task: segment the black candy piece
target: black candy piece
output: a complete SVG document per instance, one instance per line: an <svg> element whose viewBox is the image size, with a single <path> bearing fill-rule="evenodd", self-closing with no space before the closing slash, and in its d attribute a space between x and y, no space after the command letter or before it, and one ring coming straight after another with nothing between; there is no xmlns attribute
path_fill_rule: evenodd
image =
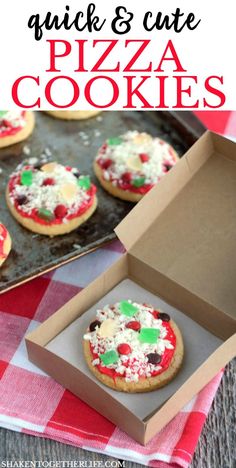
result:
<svg viewBox="0 0 236 468"><path fill-rule="evenodd" d="M173 166L169 164L165 164L165 167L168 172Z"/></svg>
<svg viewBox="0 0 236 468"><path fill-rule="evenodd" d="M166 313L159 313L158 318L159 319L160 319L165 322L169 322L170 320L170 316Z"/></svg>
<svg viewBox="0 0 236 468"><path fill-rule="evenodd" d="M159 363L160 363L161 359L161 356L157 353L150 353L147 355L148 361L149 363L155 365Z"/></svg>
<svg viewBox="0 0 236 468"><path fill-rule="evenodd" d="M16 200L18 204L18 205L22 205L26 203L27 201L27 197L24 195L18 195Z"/></svg>
<svg viewBox="0 0 236 468"><path fill-rule="evenodd" d="M80 177L80 172L78 171L74 171L76 172L72 172L75 177L78 178Z"/></svg>
<svg viewBox="0 0 236 468"><path fill-rule="evenodd" d="M101 322L98 320L96 320L92 322L89 327L90 332L91 332L95 331L96 327L100 327L101 326Z"/></svg>
<svg viewBox="0 0 236 468"><path fill-rule="evenodd" d="M39 170L40 170L43 164L42 162L38 162L33 165L34 169Z"/></svg>

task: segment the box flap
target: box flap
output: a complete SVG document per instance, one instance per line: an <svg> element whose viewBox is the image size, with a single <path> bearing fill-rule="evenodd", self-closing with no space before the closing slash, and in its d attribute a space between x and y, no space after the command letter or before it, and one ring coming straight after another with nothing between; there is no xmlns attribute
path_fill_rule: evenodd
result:
<svg viewBox="0 0 236 468"><path fill-rule="evenodd" d="M189 181L194 174L210 155L213 151L213 135L208 130L188 151L185 155L165 177L143 198L121 222L115 229L117 235L128 251L138 241L160 214L176 196L182 189L185 184Z"/></svg>
<svg viewBox="0 0 236 468"><path fill-rule="evenodd" d="M235 286L236 270L236 244L235 240L236 224L236 144L222 137L208 132L190 149L183 159L176 166L161 182L135 209L118 229L118 233L126 243L132 255L186 289L236 320L236 290ZM125 228L130 229L128 233L123 232ZM130 240L126 234L130 234Z"/></svg>

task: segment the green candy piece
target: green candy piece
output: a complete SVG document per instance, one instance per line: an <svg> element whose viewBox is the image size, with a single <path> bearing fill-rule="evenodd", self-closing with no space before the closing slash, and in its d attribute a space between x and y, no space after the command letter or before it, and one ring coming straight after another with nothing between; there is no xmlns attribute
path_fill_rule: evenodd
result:
<svg viewBox="0 0 236 468"><path fill-rule="evenodd" d="M77 183L78 183L79 187L83 188L84 190L88 190L91 186L90 176L80 176Z"/></svg>
<svg viewBox="0 0 236 468"><path fill-rule="evenodd" d="M160 334L160 330L159 329L151 328L142 328L140 331L139 336L139 340L143 343L155 344L157 341Z"/></svg>
<svg viewBox="0 0 236 468"><path fill-rule="evenodd" d="M38 215L40 218L45 220L46 221L50 221L54 219L55 218L54 213L47 209L42 208L38 210Z"/></svg>
<svg viewBox="0 0 236 468"><path fill-rule="evenodd" d="M100 358L102 362L105 366L107 366L111 364L116 363L118 361L119 357L118 353L114 350L110 350L112 351L108 351L105 353L100 355Z"/></svg>
<svg viewBox="0 0 236 468"><path fill-rule="evenodd" d="M132 181L132 185L138 188L143 186L145 183L145 177L139 177L141 178L137 178Z"/></svg>
<svg viewBox="0 0 236 468"><path fill-rule="evenodd" d="M119 305L119 309L121 313L129 317L132 317L138 310L138 308L131 303L127 301L121 301Z"/></svg>
<svg viewBox="0 0 236 468"><path fill-rule="evenodd" d="M119 137L112 137L111 139L110 137L107 141L108 145L113 146L120 145L122 143L122 139Z"/></svg>
<svg viewBox="0 0 236 468"><path fill-rule="evenodd" d="M26 170L21 173L21 184L27 186L28 186L32 185L33 179L33 172L30 170Z"/></svg>
<svg viewBox="0 0 236 468"><path fill-rule="evenodd" d="M8 112L6 111L0 111L0 118L3 117L4 117L4 115Z"/></svg>

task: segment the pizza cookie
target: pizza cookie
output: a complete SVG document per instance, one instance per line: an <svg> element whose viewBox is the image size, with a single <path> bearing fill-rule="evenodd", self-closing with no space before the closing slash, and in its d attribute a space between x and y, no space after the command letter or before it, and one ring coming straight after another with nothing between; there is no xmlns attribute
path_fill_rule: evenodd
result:
<svg viewBox="0 0 236 468"><path fill-rule="evenodd" d="M95 318L92 322L83 338L84 355L88 366L99 381L115 390L134 393L139 392L148 392L162 387L170 382L175 377L181 366L184 353L184 348L181 334L179 329L169 315L156 309L150 305L123 300L113 305L108 305L98 310Z"/></svg>
<svg viewBox="0 0 236 468"><path fill-rule="evenodd" d="M83 120L88 119L95 116L101 112L100 110L95 110L93 111L46 111L46 113L54 117L55 118L66 120Z"/></svg>
<svg viewBox="0 0 236 468"><path fill-rule="evenodd" d="M32 133L35 124L34 115L32 112L15 110L13 111L0 111L0 148L6 147L24 140Z"/></svg>
<svg viewBox="0 0 236 468"><path fill-rule="evenodd" d="M108 138L99 150L94 162L94 171L104 189L114 196L126 200L136 202L140 200L174 165L178 160L178 156L174 149L167 143L159 138L154 138L146 133L140 133L136 131L128 131L123 136Z"/></svg>
<svg viewBox="0 0 236 468"><path fill-rule="evenodd" d="M7 258L10 252L11 248L11 238L9 233L4 225L0 223L0 266L2 265Z"/></svg>
<svg viewBox="0 0 236 468"><path fill-rule="evenodd" d="M97 205L96 188L91 182L89 176L81 175L77 168L73 168L69 166L64 166L55 162L49 162L41 166L39 165L20 164L10 178L7 188L6 198L8 207L11 213L20 224L31 231L41 234L52 236L64 234L68 233L77 228L83 223L88 220L95 210Z"/></svg>

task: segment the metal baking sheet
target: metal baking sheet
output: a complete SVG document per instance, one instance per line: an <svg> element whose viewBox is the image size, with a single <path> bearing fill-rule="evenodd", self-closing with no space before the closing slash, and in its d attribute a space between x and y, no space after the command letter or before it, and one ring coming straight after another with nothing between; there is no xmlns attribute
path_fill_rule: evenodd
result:
<svg viewBox="0 0 236 468"><path fill-rule="evenodd" d="M114 229L133 207L132 203L120 200L111 196L102 189L93 173L92 163L98 149L106 138L124 133L128 130L146 131L152 135L160 137L171 143L181 157L205 129L202 124L189 112L170 112L108 111L102 113L98 116L84 121L66 121L55 119L43 112L36 112L36 124L34 132L27 141L0 150L0 219L7 227L11 235L13 243L12 251L0 271L0 292L3 292L45 272L53 269L101 246L115 238ZM99 205L96 212L86 223L70 234L50 238L32 233L19 225L11 216L5 203L5 190L9 176L19 162L30 157L40 157L46 153L51 154L50 159L66 164L79 167L82 173L90 174L93 182L97 185ZM30 154L26 156L26 149L30 150Z"/></svg>

